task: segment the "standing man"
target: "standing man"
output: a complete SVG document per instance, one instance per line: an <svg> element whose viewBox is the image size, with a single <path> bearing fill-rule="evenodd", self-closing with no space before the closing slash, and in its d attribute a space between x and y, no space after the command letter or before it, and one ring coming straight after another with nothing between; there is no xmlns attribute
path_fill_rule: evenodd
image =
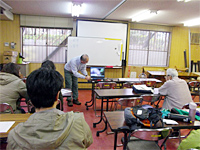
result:
<svg viewBox="0 0 200 150"><path fill-rule="evenodd" d="M89 59L88 55L86 54L81 55L83 56L79 56L72 59L67 63L66 63L64 67L65 77L65 88L68 88L72 90L73 96L73 101L72 103L71 97L67 99L68 103L68 106L71 107L74 105L72 104L81 105L81 102L78 101L78 78L87 79L85 80L90 80L91 78L91 77L87 75L86 67L86 63L88 63ZM83 74L81 74L78 72L79 71Z"/></svg>

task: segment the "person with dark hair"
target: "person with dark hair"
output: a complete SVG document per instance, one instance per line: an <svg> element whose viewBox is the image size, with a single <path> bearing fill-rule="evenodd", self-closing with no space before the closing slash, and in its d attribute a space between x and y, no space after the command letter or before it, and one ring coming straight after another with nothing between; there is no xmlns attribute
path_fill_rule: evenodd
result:
<svg viewBox="0 0 200 150"><path fill-rule="evenodd" d="M24 113L20 107L20 104L18 103L18 99L22 97L26 97L27 93L26 85L25 84L20 77L20 67L16 64L12 63L8 63L3 66L3 68L0 73L0 103L7 103L11 105L15 113L19 113L23 112Z"/></svg>
<svg viewBox="0 0 200 150"><path fill-rule="evenodd" d="M66 63L64 67L65 79L65 88L68 88L72 90L73 96L73 101L72 103L71 97L69 98L67 98L69 108L73 106L73 102L75 104L77 105L81 105L81 102L78 101L78 78L86 79L87 80L91 80L91 78L92 77L88 76L86 69L86 62L87 64L89 60L89 56L86 54L82 54L84 55L73 58L67 63ZM83 74L81 74L77 71L79 71Z"/></svg>
<svg viewBox="0 0 200 150"><path fill-rule="evenodd" d="M45 68L56 70L56 68L54 64L51 60L47 60L43 62L42 63L41 67L47 67Z"/></svg>
<svg viewBox="0 0 200 150"><path fill-rule="evenodd" d="M63 85L63 79L62 75L58 72L52 69L43 68L33 71L28 77L26 82L27 88L27 92L30 98L32 103L36 107L36 112L30 116L26 122L18 124L16 127L9 132L7 143L8 141L7 150L20 149L35 149L39 150L62 149L68 150L73 149L84 150L88 148L92 144L93 140L91 131L89 127L84 118L83 113L74 113L73 111L65 113L57 109L56 108L60 91Z"/></svg>
<svg viewBox="0 0 200 150"><path fill-rule="evenodd" d="M56 68L54 64L51 60L47 60L45 61L41 64L41 68L42 67L50 69L56 70ZM56 108L62 110L63 112L63 97L61 92L60 91L59 98L61 103L61 107L60 109L60 104L57 105Z"/></svg>

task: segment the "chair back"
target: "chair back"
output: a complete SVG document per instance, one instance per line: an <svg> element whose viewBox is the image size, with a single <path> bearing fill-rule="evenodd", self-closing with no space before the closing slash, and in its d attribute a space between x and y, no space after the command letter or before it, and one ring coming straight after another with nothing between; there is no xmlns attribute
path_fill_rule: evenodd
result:
<svg viewBox="0 0 200 150"><path fill-rule="evenodd" d="M200 82L198 81L191 81L188 83L190 91L199 91L200 89Z"/></svg>
<svg viewBox="0 0 200 150"><path fill-rule="evenodd" d="M116 82L100 82L96 84L96 88L99 89L112 89L116 88L117 85Z"/></svg>
<svg viewBox="0 0 200 150"><path fill-rule="evenodd" d="M132 88L134 84L135 85L141 85L143 83L141 82L127 82L123 84L122 88Z"/></svg>
<svg viewBox="0 0 200 150"><path fill-rule="evenodd" d="M130 107L140 105L142 101L142 97L132 97L130 98L121 98L117 101L119 105L127 107Z"/></svg>
<svg viewBox="0 0 200 150"><path fill-rule="evenodd" d="M2 113L6 111L6 110L10 110L10 111L13 115L14 113L12 106L7 103L4 103L0 104L0 112Z"/></svg>
<svg viewBox="0 0 200 150"><path fill-rule="evenodd" d="M131 133L131 136L133 136L142 140L153 141L158 141L162 139L164 139L169 136L171 132L171 128L158 128L156 129L137 129Z"/></svg>

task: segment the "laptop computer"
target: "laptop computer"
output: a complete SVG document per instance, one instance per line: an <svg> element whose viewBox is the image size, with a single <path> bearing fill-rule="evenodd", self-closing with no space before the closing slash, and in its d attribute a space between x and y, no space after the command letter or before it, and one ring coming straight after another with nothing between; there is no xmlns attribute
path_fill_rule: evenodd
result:
<svg viewBox="0 0 200 150"><path fill-rule="evenodd" d="M90 67L90 75L93 81L94 80L100 80L105 78L105 67Z"/></svg>

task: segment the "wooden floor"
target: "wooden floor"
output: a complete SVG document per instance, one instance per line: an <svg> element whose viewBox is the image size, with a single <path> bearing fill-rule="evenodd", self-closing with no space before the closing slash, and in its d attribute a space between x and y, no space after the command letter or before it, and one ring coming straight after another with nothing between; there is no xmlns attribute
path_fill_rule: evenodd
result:
<svg viewBox="0 0 200 150"><path fill-rule="evenodd" d="M72 111L77 112L77 111L82 112L84 113L85 119L89 126L90 126L93 136L94 143L87 149L89 150L113 150L114 140L114 134L107 135L106 132L102 133L101 132L99 137L96 136L96 131L102 130L104 127L104 123L101 123L96 126L96 128L93 128L93 124L94 122L98 122L99 118L100 117L96 117L94 111L93 107L89 107L89 110L86 110L85 103L86 101L90 101L91 99L91 90L79 90L79 101L83 103L80 105L75 105L72 107L68 107L67 104L65 97L64 100L64 112ZM167 150L176 150L179 144L178 139L169 139L166 144L167 144ZM118 139L118 143L121 143L121 138L123 135L124 134L119 134ZM97 100L97 108L100 108L100 100ZM181 130L182 134L185 134L189 131L187 130ZM117 150L121 150L124 148L120 147L117 147ZM198 101L198 97L197 98L196 96L195 101ZM97 114L99 114L99 111L97 111ZM0 147L0 149L3 149L3 147ZM149 150L151 150L150 147Z"/></svg>

